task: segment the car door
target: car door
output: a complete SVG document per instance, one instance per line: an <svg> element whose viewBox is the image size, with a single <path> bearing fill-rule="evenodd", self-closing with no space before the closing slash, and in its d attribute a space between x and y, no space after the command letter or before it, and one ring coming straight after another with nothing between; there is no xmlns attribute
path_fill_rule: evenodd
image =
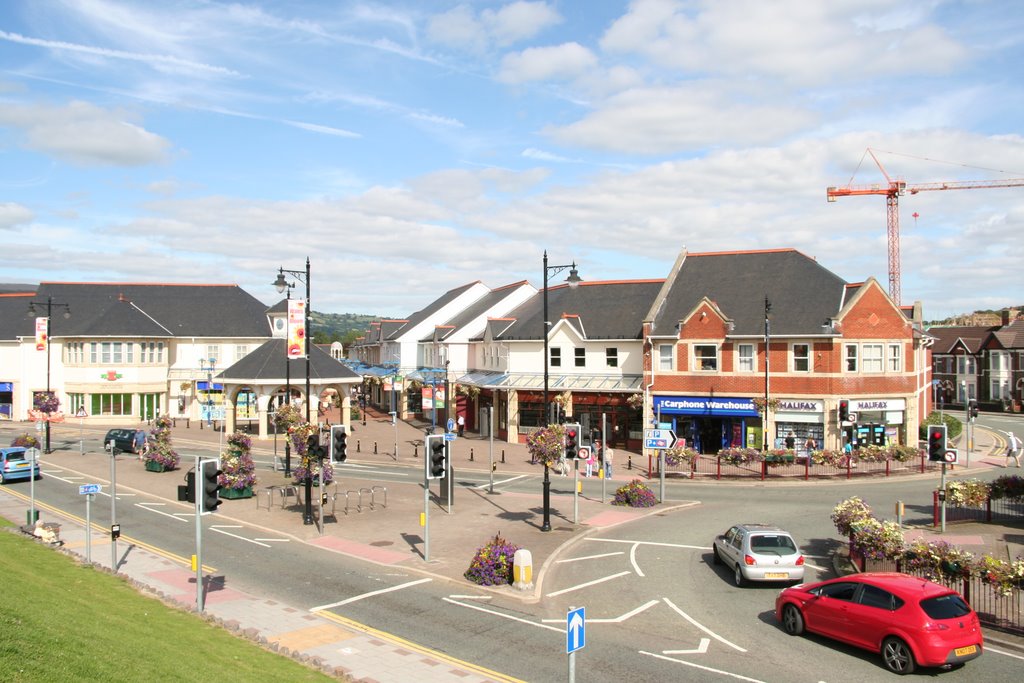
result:
<svg viewBox="0 0 1024 683"><path fill-rule="evenodd" d="M877 650L880 645L882 635L887 632L887 628L894 622L894 611L903 605L903 601L888 591L870 584L864 584L848 609L848 624L845 631L847 642L871 650Z"/></svg>
<svg viewBox="0 0 1024 683"><path fill-rule="evenodd" d="M729 566L733 565L735 561L735 551L734 542L738 529L735 525L724 534L716 538L715 543L723 562Z"/></svg>
<svg viewBox="0 0 1024 683"><path fill-rule="evenodd" d="M840 640L847 641L845 633L849 618L849 608L856 594L858 583L849 581L841 581L822 585L812 593L812 598L806 602L803 608L805 623L808 630Z"/></svg>

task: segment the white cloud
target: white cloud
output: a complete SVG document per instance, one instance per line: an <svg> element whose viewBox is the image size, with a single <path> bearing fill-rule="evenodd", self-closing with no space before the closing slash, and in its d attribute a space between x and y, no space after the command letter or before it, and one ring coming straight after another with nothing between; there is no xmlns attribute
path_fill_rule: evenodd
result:
<svg viewBox="0 0 1024 683"><path fill-rule="evenodd" d="M776 104L757 98L733 98L713 83L705 83L659 88L637 88L613 96L598 109L577 122L562 126L548 126L544 133L562 144L627 153L654 154L667 154L725 144L731 145L762 144L776 141L816 122L816 114L785 103Z"/></svg>
<svg viewBox="0 0 1024 683"><path fill-rule="evenodd" d="M509 45L534 36L549 27L560 23L562 19L558 12L546 2L535 2L517 1L502 7L498 10L485 10L481 16L483 22L489 29L496 43L501 46Z"/></svg>
<svg viewBox="0 0 1024 683"><path fill-rule="evenodd" d="M0 205L0 230L4 230L12 228L15 226L30 223L34 218L33 212L28 208L22 205L12 202L2 202Z"/></svg>
<svg viewBox="0 0 1024 683"><path fill-rule="evenodd" d="M459 5L446 12L433 16L428 20L426 30L426 37L433 42L460 49L472 53L482 53L487 45L487 37L485 29L470 7L463 5Z"/></svg>
<svg viewBox="0 0 1024 683"><path fill-rule="evenodd" d="M124 112L106 110L86 102L75 101L63 107L12 104L0 109L0 125L18 129L24 134L26 147L82 165L137 166L161 162L165 160L170 143L164 138L127 121Z"/></svg>
<svg viewBox="0 0 1024 683"><path fill-rule="evenodd" d="M570 80L579 76L597 65L597 58L591 51L575 42L570 42L558 46L529 48L519 53L510 53L504 57L497 77L502 82L514 84L552 79Z"/></svg>
<svg viewBox="0 0 1024 683"><path fill-rule="evenodd" d="M468 5L460 4L445 12L431 17L427 22L426 37L433 42L473 54L482 54L493 45L504 47L533 37L544 30L561 22L562 18L549 3L518 1L503 6L498 9L486 9L478 14Z"/></svg>

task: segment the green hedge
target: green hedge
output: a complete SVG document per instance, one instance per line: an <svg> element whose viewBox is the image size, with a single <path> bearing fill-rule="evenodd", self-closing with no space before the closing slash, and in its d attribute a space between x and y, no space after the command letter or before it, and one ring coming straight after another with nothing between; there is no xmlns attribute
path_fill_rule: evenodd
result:
<svg viewBox="0 0 1024 683"><path fill-rule="evenodd" d="M927 440L927 430L929 425L945 424L947 427L947 438L952 439L961 434L963 427L963 423L948 412L943 412L940 418L940 413L933 411L919 426L919 439L923 440Z"/></svg>

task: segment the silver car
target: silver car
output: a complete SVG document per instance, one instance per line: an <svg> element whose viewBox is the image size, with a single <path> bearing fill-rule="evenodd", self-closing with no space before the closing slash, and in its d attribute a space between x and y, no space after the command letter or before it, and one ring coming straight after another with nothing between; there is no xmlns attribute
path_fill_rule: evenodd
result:
<svg viewBox="0 0 1024 683"><path fill-rule="evenodd" d="M752 581L779 581L797 583L802 581L805 573L804 558L793 538L788 532L772 525L751 523L735 525L725 533L716 537L713 544L713 560L715 564L723 564L733 569L736 585L741 587Z"/></svg>

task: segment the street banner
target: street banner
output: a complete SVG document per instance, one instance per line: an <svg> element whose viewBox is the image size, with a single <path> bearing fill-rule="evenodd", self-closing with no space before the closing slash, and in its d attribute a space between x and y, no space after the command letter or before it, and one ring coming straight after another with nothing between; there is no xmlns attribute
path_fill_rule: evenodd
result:
<svg viewBox="0 0 1024 683"><path fill-rule="evenodd" d="M48 341L48 317L37 317L35 321L35 333L36 351L44 351L47 349Z"/></svg>
<svg viewBox="0 0 1024 683"><path fill-rule="evenodd" d="M429 386L422 386L422 398L421 405L423 410L431 410L433 406L432 401L433 387Z"/></svg>
<svg viewBox="0 0 1024 683"><path fill-rule="evenodd" d="M305 358L305 300L291 299L288 302L287 329L287 339L286 350L288 359Z"/></svg>

